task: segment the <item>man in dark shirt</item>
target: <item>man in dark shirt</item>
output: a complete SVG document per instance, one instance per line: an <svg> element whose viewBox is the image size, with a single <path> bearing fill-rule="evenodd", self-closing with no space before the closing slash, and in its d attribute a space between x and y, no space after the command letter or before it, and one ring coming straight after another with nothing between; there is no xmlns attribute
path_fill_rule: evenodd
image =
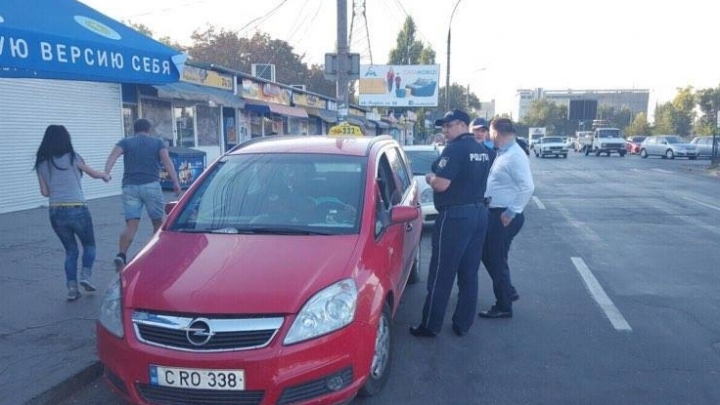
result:
<svg viewBox="0 0 720 405"><path fill-rule="evenodd" d="M459 289L457 304L453 317L453 330L458 337L464 335L473 324L477 304L478 286L478 273L487 226L487 209L483 203L485 188L491 164L490 157L491 151L484 145L477 142L468 130L469 116L461 110L452 110L434 124L441 127L448 142L441 155L431 168L433 172L426 175L426 180L434 192L434 202L439 213L435 223L432 239L432 253L427 284L428 293L423 307L422 320L419 326L410 328L411 335L422 337L433 337L441 330L447 306L456 276Z"/></svg>
<svg viewBox="0 0 720 405"><path fill-rule="evenodd" d="M119 239L119 252L115 258L114 263L118 271L123 268L127 260L127 252L137 231L144 206L151 220L154 232L158 231L162 223L164 212L164 198L159 180L159 167L161 162L172 180L175 193L179 195L181 189L174 166L171 160L165 143L160 139L150 135L152 124L146 119L138 119L134 124L135 136L120 139L106 160L105 172L109 174L118 157L123 156L124 168L122 183L122 196L123 208L126 225Z"/></svg>

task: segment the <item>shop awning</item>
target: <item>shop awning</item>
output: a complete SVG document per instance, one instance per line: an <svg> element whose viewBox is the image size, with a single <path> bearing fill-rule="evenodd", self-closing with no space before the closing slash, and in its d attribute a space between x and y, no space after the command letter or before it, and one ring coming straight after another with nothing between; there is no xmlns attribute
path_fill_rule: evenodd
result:
<svg viewBox="0 0 720 405"><path fill-rule="evenodd" d="M141 84L153 84L172 83L178 81L186 59L185 55L122 24L75 0L1 0L0 5L0 38L5 39L0 54L0 77L73 80Z"/></svg>
<svg viewBox="0 0 720 405"><path fill-rule="evenodd" d="M329 110L309 107L306 107L306 110L309 115L315 116L320 118L324 121L330 123L337 123L337 112Z"/></svg>
<svg viewBox="0 0 720 405"><path fill-rule="evenodd" d="M347 122L354 125L358 125L364 127L366 126L367 122L365 118L354 116L348 116L347 118Z"/></svg>
<svg viewBox="0 0 720 405"><path fill-rule="evenodd" d="M246 110L264 113L273 113L288 116L302 118L308 118L308 113L303 108L288 106L260 101L258 100L245 100L245 108Z"/></svg>
<svg viewBox="0 0 720 405"><path fill-rule="evenodd" d="M377 127L382 128L389 128L389 124L386 123L381 121L372 120L368 119L368 123L369 122L376 125Z"/></svg>
<svg viewBox="0 0 720 405"><path fill-rule="evenodd" d="M243 108L245 104L242 99L232 94L231 92L206 86L202 86L184 82L178 82L169 84L152 86L158 91L158 96L162 98L168 98L195 101L213 102L219 105L235 108Z"/></svg>

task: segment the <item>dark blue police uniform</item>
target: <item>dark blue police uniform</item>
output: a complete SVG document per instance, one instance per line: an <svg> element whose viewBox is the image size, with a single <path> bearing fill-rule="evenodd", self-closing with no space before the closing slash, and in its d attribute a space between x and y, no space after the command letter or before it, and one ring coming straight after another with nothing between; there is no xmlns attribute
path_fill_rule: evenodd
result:
<svg viewBox="0 0 720 405"><path fill-rule="evenodd" d="M447 306L456 276L459 289L457 305L452 319L454 332L460 335L465 333L474 322L478 296L478 274L487 227L488 213L483 201L488 176L492 161L493 151L475 140L472 134L466 132L449 142L432 168L436 176L450 180L450 186L443 192L434 192L434 203L439 213L435 223L432 239L432 256L429 267L429 274L427 285L428 294L424 304L420 327L436 335L441 330Z"/></svg>

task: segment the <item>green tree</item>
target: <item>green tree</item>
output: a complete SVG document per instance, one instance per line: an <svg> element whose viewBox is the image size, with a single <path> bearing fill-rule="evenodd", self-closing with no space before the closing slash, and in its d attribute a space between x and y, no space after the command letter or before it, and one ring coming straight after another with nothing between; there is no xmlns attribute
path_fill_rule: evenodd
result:
<svg viewBox="0 0 720 405"><path fill-rule="evenodd" d="M653 134L672 134L676 133L674 124L676 113L676 111L672 102L668 102L656 106L655 111L655 120L653 128Z"/></svg>
<svg viewBox="0 0 720 405"><path fill-rule="evenodd" d="M629 126L634 118L632 112L626 105L619 109L606 105L602 105L598 107L597 119L601 119L606 120L611 127L620 128L624 128Z"/></svg>
<svg viewBox="0 0 720 405"><path fill-rule="evenodd" d="M694 132L699 135L712 135L716 130L718 112L720 112L720 84L718 87L699 90L696 93L696 97L699 108L702 113L700 117L695 121Z"/></svg>
<svg viewBox="0 0 720 405"><path fill-rule="evenodd" d="M635 115L632 122L628 126L624 128L623 132L628 136L641 135L646 135L651 133L651 129L649 124L645 113L642 112Z"/></svg>
<svg viewBox="0 0 720 405"><path fill-rule="evenodd" d="M416 26L412 17L408 16L405 21L402 29L398 34L395 48L390 50L388 64L393 65L414 65L435 64L435 53L431 47L427 46L422 42L416 39Z"/></svg>
<svg viewBox="0 0 720 405"><path fill-rule="evenodd" d="M203 31L194 31L191 37L194 43L187 51L193 59L216 64L238 71L249 73L253 63L261 63L274 64L276 68L276 82L286 84L305 84L310 91L331 97L335 97L335 90L331 83L324 80L324 75L320 66L313 66L309 68L303 60L304 56L296 54L288 42L282 40L274 39L267 33L257 32L251 37L241 37L237 32L223 29L217 31L212 25Z"/></svg>
<svg viewBox="0 0 720 405"><path fill-rule="evenodd" d="M475 110L481 110L481 103L478 97L473 93L469 93L467 87L461 86L454 82L449 89L449 109L459 109L469 113ZM439 110L443 110L444 114L444 106L446 105L445 98L445 87L440 87L438 100L439 104Z"/></svg>
<svg viewBox="0 0 720 405"><path fill-rule="evenodd" d="M696 115L695 111L696 103L696 99L692 85L687 87L678 89L678 92L672 102L675 111L674 124L675 133L686 137L692 134L693 125Z"/></svg>
<svg viewBox="0 0 720 405"><path fill-rule="evenodd" d="M522 121L523 124L529 127L546 127L548 135L563 135L567 136L573 133L577 128L575 123L568 120L568 113L567 106L563 105L559 105L546 99L534 100L530 105L528 112Z"/></svg>

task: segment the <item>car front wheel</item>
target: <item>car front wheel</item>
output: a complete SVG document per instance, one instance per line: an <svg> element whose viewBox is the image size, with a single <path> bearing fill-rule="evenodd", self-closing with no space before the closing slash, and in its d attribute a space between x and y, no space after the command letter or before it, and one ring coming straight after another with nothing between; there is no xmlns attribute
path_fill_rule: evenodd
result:
<svg viewBox="0 0 720 405"><path fill-rule="evenodd" d="M648 154L646 150L641 148L640 153L641 158L647 158L648 156Z"/></svg>
<svg viewBox="0 0 720 405"><path fill-rule="evenodd" d="M367 397L372 396L380 392L387 381L389 374L391 364L392 356L391 326L392 322L391 313L389 305L385 303L383 310L379 319L376 334L375 348L368 378L364 385L358 393L360 396Z"/></svg>
<svg viewBox="0 0 720 405"><path fill-rule="evenodd" d="M674 159L674 153L672 149L668 149L665 154L666 158L670 159Z"/></svg>

